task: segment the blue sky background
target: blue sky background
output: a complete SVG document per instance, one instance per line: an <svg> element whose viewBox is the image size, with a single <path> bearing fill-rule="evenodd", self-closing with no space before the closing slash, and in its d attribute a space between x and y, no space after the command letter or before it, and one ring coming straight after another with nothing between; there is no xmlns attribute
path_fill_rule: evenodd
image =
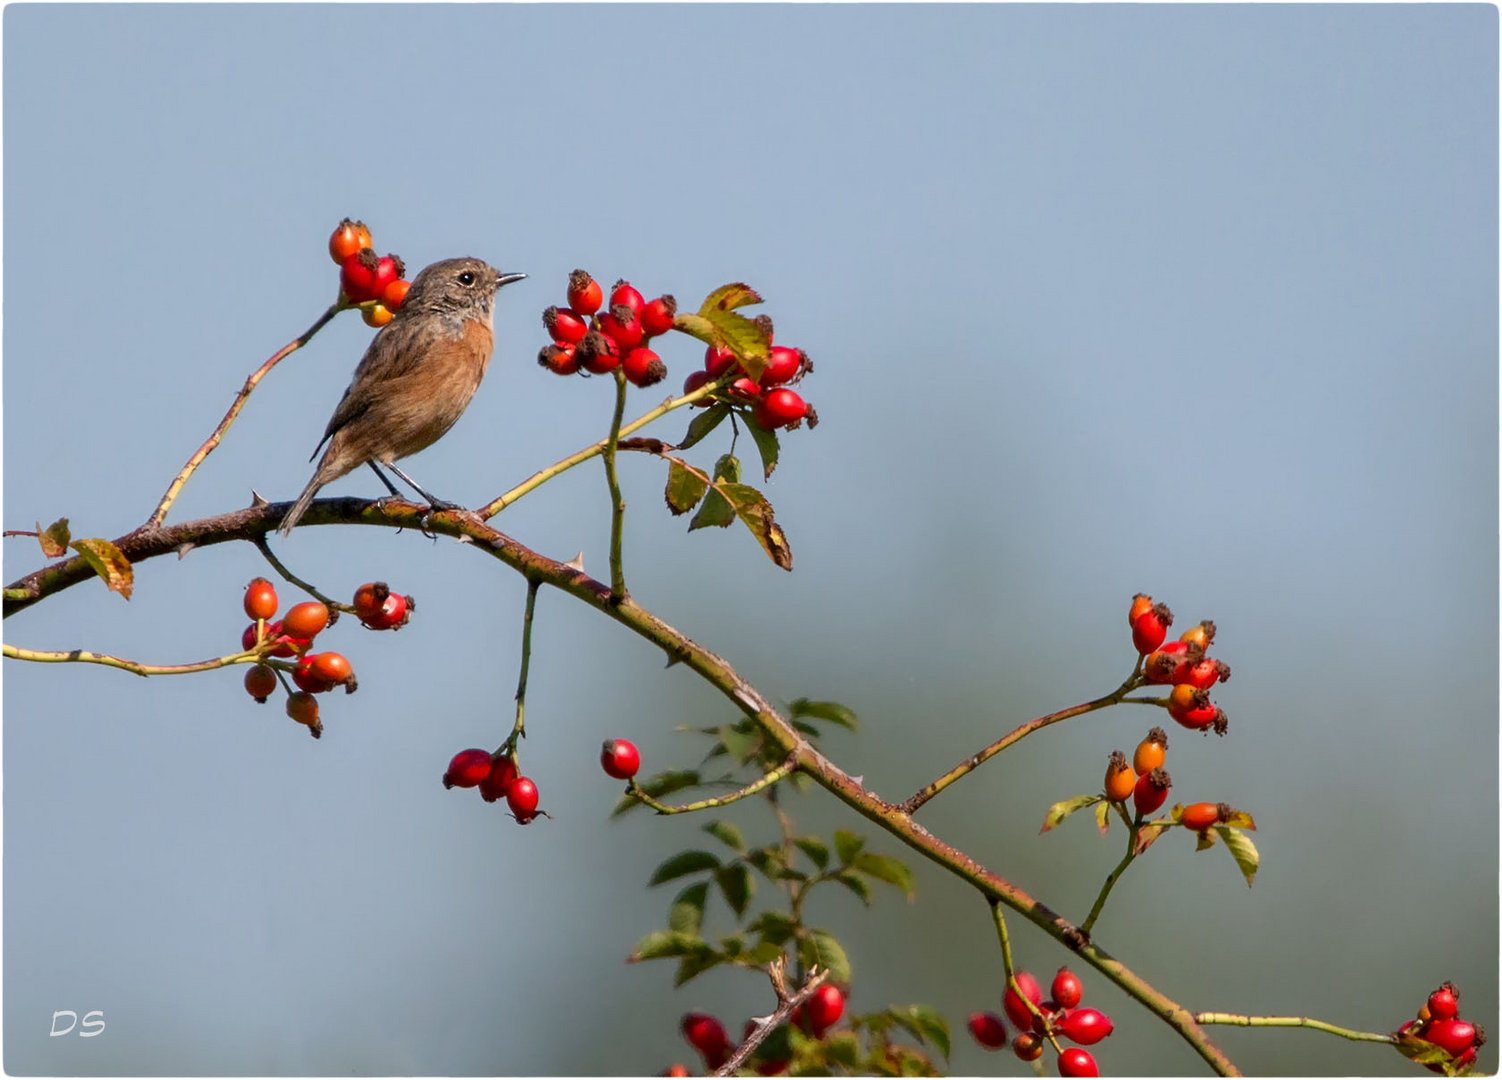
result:
<svg viewBox="0 0 1502 1080"><path fill-rule="evenodd" d="M865 724L827 749L886 798L899 798L1019 721L1113 688L1132 664L1124 610L1138 589L1220 624L1229 738L1173 737L1175 797L1226 800L1255 812L1265 869L1249 891L1225 855L1164 842L1116 890L1096 940L1191 1008L1312 1015L1359 1028L1391 1030L1445 977L1461 983L1464 1012L1497 1027L1497 10L1490 6L34 6L4 10L4 526L71 518L75 535L117 536L141 521L252 368L321 313L336 287L323 240L348 213L414 266L467 253L533 276L501 293L497 361L465 420L411 466L427 487L475 504L604 433L609 383L555 378L535 367L541 319L575 265L692 301L729 279L756 285L783 341L810 351L819 429L790 435L769 493L791 538L797 570L783 575L739 532L689 535L661 509L658 463L624 463L632 592L783 702L805 695L847 702ZM370 530L308 529L275 546L299 573L340 594L378 576L419 597L418 618L401 634L330 633L361 674L360 694L327 702L321 743L242 693L239 672L145 681L109 669L4 665L4 1066L14 1074L646 1074L692 1056L675 1031L688 1008L716 1010L732 1028L769 1004L764 979L719 971L674 992L669 968L620 962L639 935L661 924L672 890L644 887L659 859L700 841L702 820L606 820L619 788L598 775L599 740L629 735L653 769L694 764L701 748L673 728L733 719L722 700L618 627L551 592L540 601L523 762L555 818L528 829L437 780L453 750L500 741L516 664L523 582L459 546ZM1104 760L1161 717L1125 707L1050 729L992 763L923 811L926 825L1077 919L1120 853L1083 821L1037 836L1047 804L1098 785ZM242 584L266 568L247 544L142 564L130 603L85 584L6 623L6 641L180 663L236 647ZM844 934L854 962L853 1009L928 1001L952 1018L996 1005L1001 970L983 902L922 865L917 904L826 896L810 915ZM347 314L267 380L171 514L177 522L301 490L310 451L371 332ZM538 550L605 572L606 486L593 464L525 499L497 523ZM1394 1053L1308 1033L1225 1031L1222 1044L1247 1073L1413 1074ZM1097 1055L1107 1073L1198 1072L1198 1060L1149 1015L1089 974L1086 999L1113 1014L1118 1031ZM104 1010L103 1037L48 1038L54 1009ZM1017 926L1020 963L1049 973L1067 958L1051 940ZM795 803L807 828L860 825L817 792ZM958 1037L954 1072L1021 1074ZM40 563L27 539L4 546L7 581ZM675 385L699 360L687 340L663 348ZM747 804L725 815L769 839L766 812ZM377 495L359 473L330 493Z"/></svg>

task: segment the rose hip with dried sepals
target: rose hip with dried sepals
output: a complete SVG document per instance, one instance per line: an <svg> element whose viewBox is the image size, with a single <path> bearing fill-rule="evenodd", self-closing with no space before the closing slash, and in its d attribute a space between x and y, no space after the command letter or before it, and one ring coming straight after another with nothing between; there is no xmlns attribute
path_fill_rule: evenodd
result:
<svg viewBox="0 0 1502 1080"><path fill-rule="evenodd" d="M565 376L577 373L580 367L576 346L569 344L562 344L555 342L542 348L539 353L538 360L539 365L544 367L556 374Z"/></svg>
<svg viewBox="0 0 1502 1080"><path fill-rule="evenodd" d="M1164 644L1172 616L1166 605L1156 605L1146 610L1133 621L1131 625L1133 643L1138 652L1143 655L1150 654Z"/></svg>
<svg viewBox="0 0 1502 1080"><path fill-rule="evenodd" d="M1164 764L1169 737L1162 727L1154 726L1135 749L1133 760L1133 768L1136 773L1143 774Z"/></svg>
<svg viewBox="0 0 1502 1080"><path fill-rule="evenodd" d="M647 387L662 381L666 374L666 368L656 351L644 346L631 349L621 361L622 369L627 380L637 387Z"/></svg>
<svg viewBox="0 0 1502 1080"><path fill-rule="evenodd" d="M554 306L550 306L543 311L543 324L550 337L560 344L576 344L582 340L588 331L587 322L572 311Z"/></svg>
<svg viewBox="0 0 1502 1080"><path fill-rule="evenodd" d="M633 314L639 315L645 304L644 298L640 291L624 279L619 279L613 287L609 299L609 307L613 309L618 306L624 306L630 309Z"/></svg>
<svg viewBox="0 0 1502 1080"><path fill-rule="evenodd" d="M1166 770L1158 767L1140 776L1134 792L1134 805L1138 814L1145 817L1157 811L1166 801L1171 785L1171 779Z"/></svg>
<svg viewBox="0 0 1502 1080"><path fill-rule="evenodd" d="M1073 1042L1083 1045L1092 1045L1113 1033L1114 1025L1107 1015L1093 1008L1078 1008L1070 1011L1054 1024L1055 1029Z"/></svg>
<svg viewBox="0 0 1502 1080"><path fill-rule="evenodd" d="M583 269L576 269L570 274L567 296L568 307L576 314L587 319L599 309L603 301L603 290L599 283Z"/></svg>
<svg viewBox="0 0 1502 1080"><path fill-rule="evenodd" d="M1429 995L1427 1002L1430 1014L1433 1019L1445 1020L1455 1018L1458 1014L1459 992L1453 983L1447 981Z"/></svg>
<svg viewBox="0 0 1502 1080"><path fill-rule="evenodd" d="M265 577L257 577L247 584L243 600L243 607L247 616L254 620L269 620L274 616L278 606L278 598L274 585Z"/></svg>
<svg viewBox="0 0 1502 1080"><path fill-rule="evenodd" d="M260 703L265 703L277 687L278 681L274 671L271 667L263 664L257 664L248 669L244 678L244 686L248 694Z"/></svg>
<svg viewBox="0 0 1502 1080"><path fill-rule="evenodd" d="M645 334L650 337L661 335L672 329L677 308L676 300L671 294L665 294L644 305L640 312L640 321Z"/></svg>
<svg viewBox="0 0 1502 1080"><path fill-rule="evenodd" d="M520 776L512 781L506 793L506 801L513 815L519 824L527 824L536 816L539 799L539 793L534 781L524 776Z"/></svg>
<svg viewBox="0 0 1502 1080"><path fill-rule="evenodd" d="M1137 780L1136 774L1128 764L1122 751L1113 751L1109 759L1104 781L1104 791L1109 802L1121 803L1131 796Z"/></svg>

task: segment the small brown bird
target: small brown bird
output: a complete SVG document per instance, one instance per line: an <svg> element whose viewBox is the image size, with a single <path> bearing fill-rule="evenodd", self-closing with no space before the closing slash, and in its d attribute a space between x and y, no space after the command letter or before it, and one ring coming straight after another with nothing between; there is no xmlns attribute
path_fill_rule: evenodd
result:
<svg viewBox="0 0 1502 1080"><path fill-rule="evenodd" d="M394 497L401 494L380 468L386 466L438 509L456 509L456 505L432 497L394 464L394 460L420 452L445 434L465 411L486 372L493 350L493 305L498 288L527 276L519 273L504 273L476 258L455 258L434 263L417 274L398 313L375 335L313 454L328 444L310 482L281 522L279 532L289 535L321 487L368 462Z"/></svg>

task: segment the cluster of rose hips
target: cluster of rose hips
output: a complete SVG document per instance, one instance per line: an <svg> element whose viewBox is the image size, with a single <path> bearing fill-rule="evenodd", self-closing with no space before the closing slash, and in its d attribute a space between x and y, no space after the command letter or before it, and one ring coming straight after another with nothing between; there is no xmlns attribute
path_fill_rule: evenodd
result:
<svg viewBox="0 0 1502 1080"><path fill-rule="evenodd" d="M1208 733L1212 728L1219 736L1226 733L1228 721L1224 712L1209 699L1209 690L1215 683L1227 681L1231 669L1222 661L1206 655L1216 631L1214 622L1203 621L1184 633L1174 642L1165 642L1173 617L1167 606L1140 592L1133 599L1128 615L1134 644L1143 658L1142 676L1146 683L1173 686L1168 701L1168 713L1183 727Z"/></svg>
<svg viewBox="0 0 1502 1080"><path fill-rule="evenodd" d="M1171 785L1171 777L1163 767L1166 756L1168 737L1163 728L1154 726L1138 745L1130 762L1121 750L1111 752L1104 780L1104 791L1108 801L1122 804L1130 797L1139 816L1145 817L1156 812L1166 801Z"/></svg>
<svg viewBox="0 0 1502 1080"><path fill-rule="evenodd" d="M368 325L378 328L390 322L403 304L411 283L404 279L405 265L397 255L389 254L378 257L373 250L371 232L365 223L344 218L329 237L328 248L330 256L340 268L339 277L341 296L347 303L360 306L363 319Z"/></svg>
<svg viewBox="0 0 1502 1080"><path fill-rule="evenodd" d="M263 704L279 686L278 669L289 670L297 691L289 693L286 710L291 718L307 727L314 738L322 737L322 726L315 696L343 685L347 693L355 692L357 684L351 663L339 652L311 652L314 638L338 617L321 601L305 601L292 606L280 619L273 621L280 603L273 583L259 576L247 585L243 599L244 613L254 621L243 631L241 643L244 651L258 651L264 659L248 669L243 682L247 693ZM414 600L392 592L384 582L365 583L355 592L353 610L362 623L373 630L398 629L408 621ZM272 659L295 660L290 666L271 664Z"/></svg>
<svg viewBox="0 0 1502 1080"><path fill-rule="evenodd" d="M1018 1059L1031 1063L1043 1055L1046 1043L1059 1036L1082 1046L1093 1045L1113 1033L1114 1025L1107 1015L1093 1008L1079 1008L1084 991L1080 979L1066 967L1060 967L1052 982L1050 1000L1044 1001L1039 983L1032 974L1024 971L1015 973L1015 980L1027 1001L1008 985L1002 1000L1006 1016L1019 1031L1010 1044ZM1008 1046L1007 1028L1001 1017L993 1012L977 1012L970 1015L967 1026L977 1043L986 1049L998 1050ZM1076 1046L1061 1049L1058 1058L1059 1074L1065 1077L1096 1077L1099 1073L1093 1054ZM1036 1014L1026 1003L1036 1007Z"/></svg>
<svg viewBox="0 0 1502 1080"><path fill-rule="evenodd" d="M515 820L521 824L527 824L539 814L539 792L534 780L520 774L515 755L474 748L459 751L454 755L443 777L444 788L477 788L485 802L495 802L504 798Z"/></svg>
<svg viewBox="0 0 1502 1080"><path fill-rule="evenodd" d="M807 419L810 427L817 426L817 414L801 395L784 384L795 383L812 370L812 364L804 350L772 344L767 365L758 381L743 373L738 374L737 358L729 348L710 345L706 350L703 370L691 372L685 380L684 394L691 393L709 382L729 376L735 377L723 395L723 400L750 406L752 420L763 429L792 428ZM770 339L771 331L769 320L764 326Z"/></svg>
<svg viewBox="0 0 1502 1080"><path fill-rule="evenodd" d="M1399 1030L1398 1035L1412 1035L1442 1048L1451 1058L1452 1068L1465 1069L1475 1062L1478 1050L1486 1041L1486 1034L1480 1026L1459 1017L1459 991L1453 983L1447 981L1431 993L1415 1019L1408 1021ZM1430 1062L1425 1065L1433 1072L1444 1073L1443 1067L1437 1063Z"/></svg>
<svg viewBox="0 0 1502 1080"><path fill-rule="evenodd" d="M736 1046L731 1043L725 1028L718 1019L708 1014L691 1012L683 1016L680 1027L685 1040L700 1054L709 1073L718 1070L735 1052ZM832 982L827 981L816 988L811 996L793 1011L791 1018L793 1024L815 1039L821 1039L844 1016L846 993ZM790 1067L791 1061L783 1058L763 1057L749 1064L760 1076L780 1075ZM685 1076L689 1073L682 1065L675 1065L665 1072L669 1076ZM743 1032L743 1041L757 1028L754 1020L747 1020ZM758 1054L768 1044L764 1043L758 1049Z"/></svg>
<svg viewBox="0 0 1502 1080"><path fill-rule="evenodd" d="M565 307L551 306L543 312L543 323L553 342L539 352L538 363L559 375L571 375L581 371L593 374L606 374L620 367L628 381L640 388L656 384L666 376L666 368L657 352L648 346L651 339L672 329L677 307L672 295L663 295L649 301L631 283L620 279L612 288L606 307L602 286L587 272L578 268L570 275Z"/></svg>

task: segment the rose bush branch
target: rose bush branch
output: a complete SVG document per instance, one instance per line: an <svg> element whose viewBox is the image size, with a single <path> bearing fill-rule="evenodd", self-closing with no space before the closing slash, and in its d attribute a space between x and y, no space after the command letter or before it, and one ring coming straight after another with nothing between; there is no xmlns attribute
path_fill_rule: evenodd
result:
<svg viewBox="0 0 1502 1080"><path fill-rule="evenodd" d="M384 503L346 498L317 500L304 520L305 524L341 524L416 529L426 516L429 531L458 538L527 577L559 590L637 633L716 688L758 727L770 745L847 806L980 893L990 903L1002 903L1069 948L1178 1033L1221 1075L1235 1074L1235 1068L1195 1021L1191 1012L1155 988L1086 937L1063 916L916 822L903 806L883 800L827 758L725 660L695 642L628 597L616 603L611 588L577 568L542 555L464 512L429 512L429 507L390 500ZM185 546L209 546L232 541L250 541L276 527L290 504L278 503L249 507L216 517L170 526L141 528L117 541L117 546L133 563L180 551ZM81 556L45 566L9 586L4 609L6 617L94 576L94 571Z"/></svg>
<svg viewBox="0 0 1502 1080"><path fill-rule="evenodd" d="M58 651L27 649L4 643L3 654L6 658L41 663L84 663L104 666L126 671L144 677L156 675L183 675L218 669L235 665L260 662L261 656L256 650L252 650L187 664L168 665L148 664L128 659L81 649Z"/></svg>
<svg viewBox="0 0 1502 1080"><path fill-rule="evenodd" d="M307 330L273 354L248 378L233 400L227 412L213 432L191 456L170 484L147 522L146 526L160 526L185 485L196 470L220 443L242 409L247 399L262 379L279 363L293 352L307 344L323 327L347 306L341 299L332 304Z"/></svg>
<svg viewBox="0 0 1502 1080"><path fill-rule="evenodd" d="M727 805L756 794L792 774L797 769L797 761L794 755L777 768L770 771L749 784L726 795L711 797L686 804L676 806L662 803L647 793L632 779L628 784L627 795L652 809L661 816L695 812Z"/></svg>

